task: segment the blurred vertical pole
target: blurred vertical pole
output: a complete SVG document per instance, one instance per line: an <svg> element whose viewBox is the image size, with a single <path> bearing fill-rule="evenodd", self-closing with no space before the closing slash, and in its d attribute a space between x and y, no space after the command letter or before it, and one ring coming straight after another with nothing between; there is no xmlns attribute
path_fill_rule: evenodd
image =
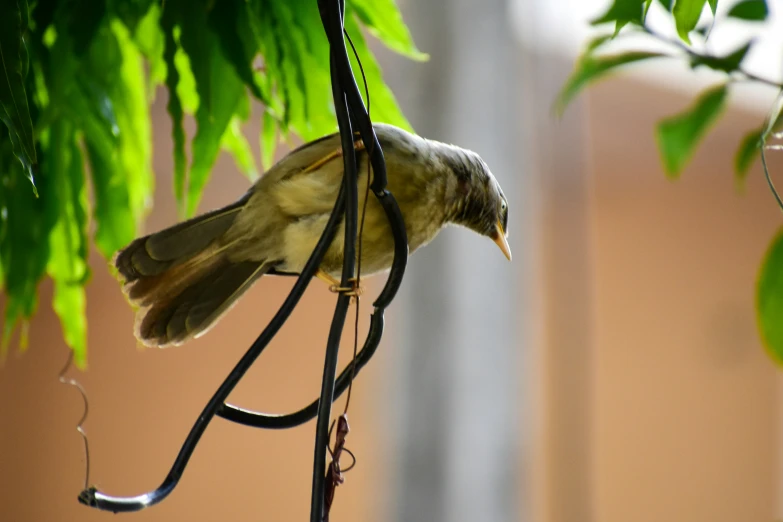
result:
<svg viewBox="0 0 783 522"><path fill-rule="evenodd" d="M519 128L517 73L507 0L418 0L403 3L403 12L420 48L432 55L428 64L387 64L385 74L419 134L479 151L503 187L510 203L510 241L515 260L510 264L491 241L464 230L448 230L421 252L415 254L394 313L394 352L398 370L394 376L395 438L392 450L395 490L391 499L391 521L519 521L521 497L519 420L524 414L524 399L517 388L526 315L519 290L526 257L521 189L525 172L519 166L525 153Z"/></svg>
<svg viewBox="0 0 783 522"><path fill-rule="evenodd" d="M587 105L582 97L572 103L561 117L555 117L553 108L556 97L573 68L574 58L588 34L588 18L605 7L600 2L591 8L582 0L564 0L558 2L515 0L514 23L524 51L523 55L525 97L522 109L530 154L527 162L536 173L537 232L541 239L537 244L540 267L535 271L540 294L537 300L541 332L534 349L535 393L535 448L531 455L534 513L537 522L590 522L596 518L596 483L594 436L596 412L594 385L596 348L594 344L594 233L593 184L590 167Z"/></svg>

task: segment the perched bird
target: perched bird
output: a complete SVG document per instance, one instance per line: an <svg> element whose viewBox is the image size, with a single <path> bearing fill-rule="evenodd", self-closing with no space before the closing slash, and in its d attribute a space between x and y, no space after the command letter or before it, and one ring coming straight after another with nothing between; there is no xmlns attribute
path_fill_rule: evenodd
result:
<svg viewBox="0 0 783 522"><path fill-rule="evenodd" d="M340 134L332 134L294 149L266 173L235 203L199 216L153 234L136 239L116 254L114 261L131 304L137 307L135 336L146 345L161 347L180 344L206 332L258 278L271 270L280 273L300 273L325 228L341 185L343 173ZM419 137L391 125L375 124L374 128L385 156L389 190L394 194L404 219L411 253L431 241L446 224L461 225L493 240L510 261L511 255L507 241L508 203L500 187L483 160L473 151ZM366 209L362 240L361 274L366 275L389 269L393 259L393 237L384 210L371 193ZM320 266L317 276L334 284L341 275L344 231L342 223ZM368 156L360 140L357 144L359 210L364 205Z"/></svg>

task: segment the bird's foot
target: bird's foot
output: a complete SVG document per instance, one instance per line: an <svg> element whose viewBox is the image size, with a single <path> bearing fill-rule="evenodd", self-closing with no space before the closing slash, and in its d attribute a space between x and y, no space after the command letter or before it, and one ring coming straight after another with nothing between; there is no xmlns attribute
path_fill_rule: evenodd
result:
<svg viewBox="0 0 783 522"><path fill-rule="evenodd" d="M331 285L329 288L331 292L337 293L341 293L349 296L353 298L357 298L361 296L364 292L364 287L358 283L357 278L351 278L349 282L351 286L346 287L342 287L337 284Z"/></svg>
<svg viewBox="0 0 783 522"><path fill-rule="evenodd" d="M339 281L327 273L319 269L315 274L315 276L329 284L329 290L334 293L340 293L356 298L360 297L364 291L364 287L360 285L356 278L349 279L350 286L346 287L341 287Z"/></svg>

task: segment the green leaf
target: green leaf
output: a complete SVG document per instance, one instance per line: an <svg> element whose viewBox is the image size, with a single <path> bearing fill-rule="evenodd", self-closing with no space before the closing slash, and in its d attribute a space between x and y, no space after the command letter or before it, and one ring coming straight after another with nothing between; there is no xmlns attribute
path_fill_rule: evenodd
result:
<svg viewBox="0 0 783 522"><path fill-rule="evenodd" d="M646 21L646 17L650 7L652 3L652 0L645 0L644 4L643 17L642 22Z"/></svg>
<svg viewBox="0 0 783 522"><path fill-rule="evenodd" d="M53 22L58 5L57 6L58 0L37 0L32 11L35 30L43 35Z"/></svg>
<svg viewBox="0 0 783 522"><path fill-rule="evenodd" d="M665 56L661 53L632 51L616 55L601 56L597 57L589 52L583 55L577 62L574 70L559 94L555 105L556 113L561 114L577 94L589 84L599 79L615 69L621 66L640 61Z"/></svg>
<svg viewBox="0 0 783 522"><path fill-rule="evenodd" d="M781 228L772 241L764 257L758 276L756 287L756 302L757 322L763 343L770 357L778 364L783 363L783 228Z"/></svg>
<svg viewBox="0 0 783 522"><path fill-rule="evenodd" d="M172 132L174 163L173 184L175 198L177 202L180 216L185 217L185 188L187 173L187 161L185 147L184 114L179 92L180 76L174 60L179 47L175 34L174 18L171 9L166 9L161 19L162 28L165 38L164 58L166 65L166 84L168 92L167 110L172 120Z"/></svg>
<svg viewBox="0 0 783 522"><path fill-rule="evenodd" d="M111 14L120 20L128 29L131 33L135 33L140 25L144 23L144 18L148 16L153 9L159 9L154 0L108 0L110 4Z"/></svg>
<svg viewBox="0 0 783 522"><path fill-rule="evenodd" d="M383 79L381 70L374 57L365 43L364 38L357 22L348 9L345 20L345 28L352 39L365 74L370 96L370 114L373 121L388 123L413 132L412 127L401 111L392 92L387 86ZM364 94L364 85L361 77L360 68L355 56L349 51L349 56L354 74L357 78L360 91ZM365 105L367 105L367 99L365 99Z"/></svg>
<svg viewBox="0 0 783 522"><path fill-rule="evenodd" d="M218 8L212 10L208 16L208 23L215 34L225 57L234 67L236 73L250 90L256 98L268 105L269 101L259 86L257 79L252 68L253 60L258 49L257 43L253 37L248 20L247 3L243 0L223 0Z"/></svg>
<svg viewBox="0 0 783 522"><path fill-rule="evenodd" d="M251 30L265 59L265 77L272 93L272 104L266 118L276 120L283 137L292 129L306 141L335 131L336 127L331 96L328 46L316 3L303 0L293 0L289 2L278 2L267 0L249 0ZM359 13L352 10L349 3L346 14L346 28L354 41L367 73L371 91L372 116L375 121L385 121L409 128L392 94L382 82L380 70L368 49L357 20ZM394 20L377 20L378 30L390 34L401 34L392 32L393 24L381 30L381 23L391 24ZM353 67L359 86L363 89L359 67L353 60ZM373 20L379 15L368 12L361 15ZM370 2L361 2L369 11ZM267 148L262 146L262 155Z"/></svg>
<svg viewBox="0 0 783 522"><path fill-rule="evenodd" d="M55 284L52 306L60 319L63 331L63 336L66 343L74 352L74 362L79 369L87 369L87 343L86 293L83 285L73 282L63 282Z"/></svg>
<svg viewBox="0 0 783 522"><path fill-rule="evenodd" d="M766 0L744 0L734 5L727 13L728 17L749 21L763 21L767 19L769 12Z"/></svg>
<svg viewBox="0 0 783 522"><path fill-rule="evenodd" d="M616 37L620 32L629 22L625 20L621 21L619 20L615 22L615 28L612 35L612 38Z"/></svg>
<svg viewBox="0 0 783 522"><path fill-rule="evenodd" d="M106 15L106 0L69 0L66 7L62 6L60 10L57 14L64 20L68 34L73 43L73 50L79 59L90 47Z"/></svg>
<svg viewBox="0 0 783 522"><path fill-rule="evenodd" d="M318 11L317 4L301 0L289 2L278 2L267 0L251 0L249 4L251 27L265 61L265 79L271 94L271 105L266 109L278 122L281 131L284 136L294 129L306 142L335 130L335 123L331 100L328 47Z"/></svg>
<svg viewBox="0 0 783 522"><path fill-rule="evenodd" d="M390 49L413 60L424 61L429 59L428 55L417 48L397 6L393 0L350 0L349 4L363 24L367 26L370 33L381 41Z"/></svg>
<svg viewBox="0 0 783 522"><path fill-rule="evenodd" d="M240 103L242 97L246 96L243 82L236 73L236 68L226 59L214 34L210 30L205 31L206 21L206 13L196 5L183 11L181 42L184 50L189 56L195 79L200 102L196 115L197 131L192 143L192 160L189 181L186 193L185 206L186 216L192 215L198 207L203 189L206 184L219 151L220 141Z"/></svg>
<svg viewBox="0 0 783 522"><path fill-rule="evenodd" d="M196 115L197 131L192 143L192 160L186 200L186 216L193 215L199 204L202 192L209 178L210 173L216 159L221 139L226 130L241 97L246 96L241 81L234 74L230 64L217 56L221 53L216 49L213 58L215 62L210 82L221 79L221 89L213 91L211 100L212 111L207 109L202 95L202 103Z"/></svg>
<svg viewBox="0 0 783 522"><path fill-rule="evenodd" d="M21 321L23 326L20 347L25 349L26 341L24 325L35 313L37 306L37 286L44 274L49 254L48 236L55 220L54 210L58 195L48 168L40 168L37 181L40 198L24 186L28 184L20 164L10 153L10 143L5 132L0 132L0 147L9 151L0 155L4 160L0 167L0 214L3 218L3 227L0 231L0 258L5 274L5 292L6 298L4 324L0 341L0 358L7 352L9 342L16 325Z"/></svg>
<svg viewBox="0 0 783 522"><path fill-rule="evenodd" d="M281 124L285 129L290 121L290 98L288 93L290 81L287 77L287 70L291 67L295 67L303 79L305 75L301 71L301 62L295 44L296 40L292 29L284 32L291 38L281 38L283 31L275 31L270 28L280 27L280 16L276 11L274 2L268 4L266 0L251 0L248 5L248 20L251 31L264 58L267 89L272 94L267 110L279 113L281 117Z"/></svg>
<svg viewBox="0 0 783 522"><path fill-rule="evenodd" d="M88 247L87 240L87 196L81 152L70 124L64 119L60 119L52 128L47 158L47 163L56 185L57 197L52 203L57 212L57 220L49 236L50 254L46 270L54 282L53 307L60 319L66 344L74 351L76 364L83 369L86 364L86 344L87 340L86 321L85 285L89 274L87 262Z"/></svg>
<svg viewBox="0 0 783 522"><path fill-rule="evenodd" d="M191 115L195 114L199 107L200 101L196 86L196 82L189 57L182 47L180 41L181 32L179 27L174 27L174 36L177 48L174 57L174 64L176 68L179 79L176 86L177 93L184 112Z"/></svg>
<svg viewBox="0 0 783 522"><path fill-rule="evenodd" d="M752 45L754 41L750 41L738 49L722 57L696 55L698 56L691 56L691 67L696 67L702 65L718 71L729 73L737 71Z"/></svg>
<svg viewBox="0 0 783 522"><path fill-rule="evenodd" d="M614 38L614 34L606 34L604 35L599 35L593 38L587 43L583 52L583 56L590 54Z"/></svg>
<svg viewBox="0 0 783 522"><path fill-rule="evenodd" d="M767 116L763 135L764 139L768 138L771 134L780 130L783 128L783 92L780 92L777 97L770 112Z"/></svg>
<svg viewBox="0 0 783 522"><path fill-rule="evenodd" d="M116 41L119 52L119 70L110 94L116 112L119 131L119 158L125 173L131 207L134 218L134 224L139 224L145 216L151 205L151 196L154 184L154 177L152 169L152 133L142 56L132 40L126 27L117 21L113 21L110 25L112 35Z"/></svg>
<svg viewBox="0 0 783 522"><path fill-rule="evenodd" d="M84 60L75 63L78 81L70 79L73 73L67 69L61 72L63 88L50 91L63 90L70 94L66 103L68 112L84 133L95 191L96 244L107 258L134 238L137 228L149 208L153 186L153 176L151 166L151 126L142 57L125 26L116 19L100 26ZM68 42L58 38L52 53L58 52L60 57L52 62L67 62L70 58Z"/></svg>
<svg viewBox="0 0 783 522"><path fill-rule="evenodd" d="M165 36L160 27L161 8L156 4L152 4L146 13L135 26L135 30L132 30L130 25L125 24L133 33L133 39L139 50L149 63L149 82L147 87L150 101L154 98L155 88L166 80L167 72L167 64L164 57L165 45Z"/></svg>
<svg viewBox="0 0 783 522"><path fill-rule="evenodd" d="M300 1L296 3L265 1L261 2L269 8L269 17L264 21L284 30L274 37L279 53L274 67L279 69L280 80L279 85L281 92L283 111L282 125L284 132L288 132L291 125L306 142L328 133L335 128L334 114L330 110L332 103L330 82L328 45L316 4Z"/></svg>
<svg viewBox="0 0 783 522"><path fill-rule="evenodd" d="M688 44L691 44L689 34L696 26L702 13L706 0L677 0L674 6L673 13L675 18L677 31L681 39Z"/></svg>
<svg viewBox="0 0 783 522"><path fill-rule="evenodd" d="M95 204L93 213L96 223L95 242L102 254L108 257L134 239L136 232L136 224L131 207L130 200L123 173L120 169L115 168L116 164L111 156L107 157L91 142L87 141L87 155L89 160L92 183L95 196Z"/></svg>
<svg viewBox="0 0 783 522"><path fill-rule="evenodd" d="M112 45L111 33L105 27L100 36L101 55L105 54L105 60L98 60L93 52L88 53L89 61L78 63L66 38L58 38L53 47L48 78L53 106L59 106L63 112L83 133L89 163L94 195L93 217L96 223L95 241L98 248L107 258L135 237L136 228L127 176L119 157L120 129L112 96L108 91L116 81L120 59L116 43Z"/></svg>
<svg viewBox="0 0 783 522"><path fill-rule="evenodd" d="M230 153L233 157L239 170L252 182L255 182L259 176L251 148L241 129L241 119L235 116L231 121L228 128L222 138L220 145L222 149Z"/></svg>
<svg viewBox="0 0 783 522"><path fill-rule="evenodd" d="M717 9L718 0L708 0L708 3L712 12L713 16L715 16Z"/></svg>
<svg viewBox="0 0 783 522"><path fill-rule="evenodd" d="M620 28L628 22L641 25L646 10L644 0L614 0L608 11L601 16L595 19L590 21L591 25L597 25L609 22L616 22L620 24ZM615 33L619 32L619 29L616 29Z"/></svg>
<svg viewBox="0 0 783 522"><path fill-rule="evenodd" d="M682 113L663 120L657 126L656 135L663 163L668 177L677 178L692 156L697 145L722 111L727 93L727 85L722 85L706 91L700 95L695 104Z"/></svg>
<svg viewBox="0 0 783 522"><path fill-rule="evenodd" d="M101 25L83 60L76 60L68 34L59 34L52 47L47 87L52 97L51 105L58 108L82 131L86 144L95 197L94 217L96 224L95 237L96 245L107 258L135 237L137 227L148 209L152 188L151 153L151 129L141 54L134 44L126 27L116 19Z"/></svg>
<svg viewBox="0 0 783 522"><path fill-rule="evenodd" d="M37 161L32 122L26 93L24 72L27 67L27 53L23 37L26 30L29 16L29 10L26 0L4 0L0 5L0 119L5 125L9 132L8 136L13 146L14 153L24 168L27 176L33 186L33 190L37 195L34 176Z"/></svg>
<svg viewBox="0 0 783 522"><path fill-rule="evenodd" d="M761 150L761 139L763 132L763 128L758 129L750 132L743 138L735 156L734 162L736 178L739 183L743 183L747 176L747 172L754 161L759 155Z"/></svg>
<svg viewBox="0 0 783 522"><path fill-rule="evenodd" d="M262 118L261 143L261 156L262 166L265 172L272 166L274 158L277 141L277 123L269 111L264 111Z"/></svg>
<svg viewBox="0 0 783 522"><path fill-rule="evenodd" d="M674 0L659 0L659 3L663 6L666 11L671 12L673 8L674 4Z"/></svg>

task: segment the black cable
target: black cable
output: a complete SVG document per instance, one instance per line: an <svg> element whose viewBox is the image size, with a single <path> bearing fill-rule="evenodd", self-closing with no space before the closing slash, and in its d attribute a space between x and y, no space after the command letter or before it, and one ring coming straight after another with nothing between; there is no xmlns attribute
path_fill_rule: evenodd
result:
<svg viewBox="0 0 783 522"><path fill-rule="evenodd" d="M344 49L346 68L342 68L344 75L338 78L338 83L350 85L354 93L352 97L353 103L349 110L350 116L363 131L362 138L365 143L371 142L375 144L371 149L365 148L368 152L373 167L374 175L372 186L373 192L386 213L394 238L395 249L392 266L386 283L379 296L373 304L375 309L372 318L371 328L363 347L358 356L354 376L366 364L375 352L382 336L384 310L390 304L401 284L406 265L408 253L407 235L403 219L395 199L386 189L386 170L382 150L375 135L366 112L348 60L347 52L341 32L336 44ZM318 404L317 399L309 405L291 414L269 414L257 412L227 404L222 406L217 415L234 422L249 426L270 429L285 429L300 425L310 420L316 415ZM336 388L336 398L342 395L350 383L352 362L340 375ZM330 22L324 19L322 13L322 21L327 28ZM365 115L364 119L353 115L357 113ZM329 38L330 45L334 45L333 39ZM320 1L319 10L323 11ZM328 37L332 34L327 30ZM377 323L378 327L372 328Z"/></svg>
<svg viewBox="0 0 783 522"><path fill-rule="evenodd" d="M402 216L393 195L386 190L385 164L380 146L370 126L372 137L368 139L377 144L372 149L371 159L374 172L379 172L383 175L374 175L372 187L374 194L384 209L390 224L394 238L395 249L392 267L382 292L373 304L375 308L372 318L370 331L362 349L358 355L354 375L358 373L374 354L380 342L383 330L383 312L393 299L401 283L405 271L408 253L407 235ZM283 429L298 426L312 419L316 415L318 404L318 398L309 405L291 414L268 414L241 408L225 403L217 414L225 419L249 426L270 429ZM348 387L352 369L350 364L339 376L335 393L338 398ZM354 104L351 115L357 113L356 102L359 101L358 112L366 114L360 96L353 96ZM347 82L355 87L356 95L359 92L349 66ZM358 121L357 126L365 127L362 123L362 118L353 117ZM344 43L341 38L337 41L344 47Z"/></svg>
<svg viewBox="0 0 783 522"><path fill-rule="evenodd" d="M218 410L217 415L227 420L247 426L266 429L286 429L295 427L305 423L314 418L317 414L319 399L315 399L313 402L299 410L288 414L269 414L256 412L226 404ZM370 329L364 345L357 356L356 360L349 363L336 380L334 395L335 399L341 396L347 389L353 376L357 375L375 353L382 337L384 324L383 310L374 312L371 316ZM355 365L355 369L351 368Z"/></svg>
<svg viewBox="0 0 783 522"><path fill-rule="evenodd" d="M196 446L210 421L232 390L282 326L296 305L311 281L333 239L345 205L345 184L343 183L328 223L306 265L283 304L270 322L233 369L209 401L193 426L181 448L168 474L160 486L155 491L132 497L117 497L104 494L93 487L83 490L78 498L81 503L104 510L116 512L138 511L155 504L167 497L176 486Z"/></svg>
<svg viewBox="0 0 783 522"><path fill-rule="evenodd" d="M311 522L321 522L323 517L324 489L327 450L329 443L329 428L334 391L339 346L350 300L350 296L343 292L338 295L336 307L328 338L317 417L311 498ZM343 184L346 188L345 225L341 287L346 288L353 284L353 280L356 261L356 243L358 223L358 177L354 139L349 112L337 73L335 53L331 52L330 61L331 77L336 116L340 130L343 154L344 172ZM339 14L342 31L342 9Z"/></svg>

